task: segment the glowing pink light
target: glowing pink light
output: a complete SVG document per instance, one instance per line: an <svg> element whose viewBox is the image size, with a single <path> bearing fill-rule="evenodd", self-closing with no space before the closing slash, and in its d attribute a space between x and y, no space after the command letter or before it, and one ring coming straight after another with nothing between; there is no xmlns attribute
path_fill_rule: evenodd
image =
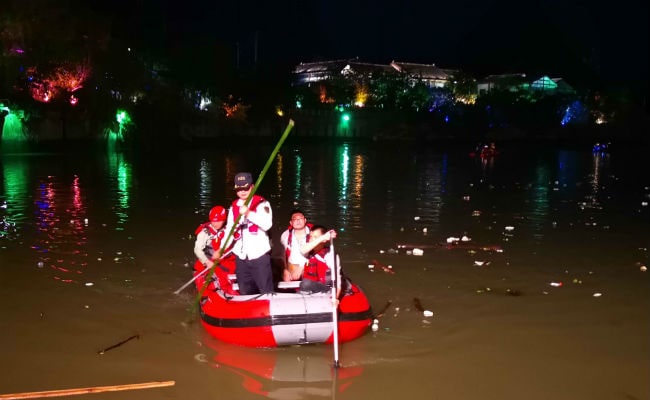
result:
<svg viewBox="0 0 650 400"><path fill-rule="evenodd" d="M74 106L75 105L78 103L78 98L77 98L73 95L71 95L69 101L70 104Z"/></svg>

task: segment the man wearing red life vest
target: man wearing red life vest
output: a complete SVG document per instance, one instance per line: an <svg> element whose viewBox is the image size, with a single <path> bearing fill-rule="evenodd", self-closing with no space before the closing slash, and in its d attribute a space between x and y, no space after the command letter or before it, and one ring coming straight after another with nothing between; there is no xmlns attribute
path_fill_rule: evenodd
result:
<svg viewBox="0 0 650 400"><path fill-rule="evenodd" d="M310 230L312 224L308 223L303 212L299 210L293 210L290 215L290 223L289 228L282 233L280 240L285 250L285 258L286 264L283 273L283 281L293 281L300 280L304 267L308 260L301 252L301 247L308 242Z"/></svg>
<svg viewBox="0 0 650 400"><path fill-rule="evenodd" d="M252 176L247 172L240 172L235 175L234 186L237 198L232 204L228 213L226 231L230 232L240 215L233 237L234 241L233 252L236 257L236 272L239 291L241 295L273 293L274 289L270 253L270 241L267 233L272 226L272 211L269 202L260 196L254 195L247 207L245 203L254 188Z"/></svg>
<svg viewBox="0 0 650 400"><path fill-rule="evenodd" d="M318 225L313 226L309 235L309 241L301 247L302 254L308 254L309 258L303 272L303 279L300 286L301 291L312 292L325 292L332 289L332 273L336 264L336 277L337 287L336 296L338 300L341 290L341 270L340 259L329 247L329 241L337 236L336 232L333 230L328 231L325 227Z"/></svg>
<svg viewBox="0 0 650 400"><path fill-rule="evenodd" d="M194 252L197 258L204 268L212 268L218 257L218 251L221 247L225 236L225 229L224 225L227 218L227 211L221 206L215 206L210 210L209 217L209 221L198 226L195 232L196 238L194 248ZM218 265L215 271L219 281L220 287L227 292L231 286L227 276L235 272L235 256L231 252L218 260ZM201 266L196 266L196 270L200 270Z"/></svg>

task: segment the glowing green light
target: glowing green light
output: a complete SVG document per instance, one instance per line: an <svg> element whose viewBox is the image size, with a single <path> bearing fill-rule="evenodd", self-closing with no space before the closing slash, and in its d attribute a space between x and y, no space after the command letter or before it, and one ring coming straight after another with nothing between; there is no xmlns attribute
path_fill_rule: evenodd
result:
<svg viewBox="0 0 650 400"><path fill-rule="evenodd" d="M346 122L350 121L350 115L348 113L344 113L341 118L342 118L342 121Z"/></svg>
<svg viewBox="0 0 650 400"><path fill-rule="evenodd" d="M118 123L121 126L123 126L130 123L131 119L128 113L124 110L118 110L116 114L116 119Z"/></svg>

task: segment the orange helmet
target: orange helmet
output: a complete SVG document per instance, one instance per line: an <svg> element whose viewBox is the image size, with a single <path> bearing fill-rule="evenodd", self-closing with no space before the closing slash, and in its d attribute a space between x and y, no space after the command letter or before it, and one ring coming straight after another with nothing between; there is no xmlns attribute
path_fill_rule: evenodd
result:
<svg viewBox="0 0 650 400"><path fill-rule="evenodd" d="M227 218L227 214L225 209L221 206L214 206L210 211L209 216L209 220L212 222L225 221Z"/></svg>

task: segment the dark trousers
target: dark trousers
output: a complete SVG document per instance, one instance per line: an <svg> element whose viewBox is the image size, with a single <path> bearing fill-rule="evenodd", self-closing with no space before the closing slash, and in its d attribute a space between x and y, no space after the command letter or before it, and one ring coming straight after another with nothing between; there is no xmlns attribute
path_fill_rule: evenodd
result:
<svg viewBox="0 0 650 400"><path fill-rule="evenodd" d="M273 278L271 264L270 254L267 253L256 259L244 259L236 258L236 271L237 281L239 288L239 293L243 295L272 293L274 291Z"/></svg>

